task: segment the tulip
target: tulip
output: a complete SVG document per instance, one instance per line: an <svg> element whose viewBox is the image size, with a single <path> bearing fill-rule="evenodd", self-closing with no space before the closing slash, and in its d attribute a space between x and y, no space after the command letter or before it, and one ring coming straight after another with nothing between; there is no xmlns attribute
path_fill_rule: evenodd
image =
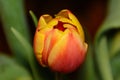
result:
<svg viewBox="0 0 120 80"><path fill-rule="evenodd" d="M68 10L65 9L65 10L60 11L56 16L55 14L55 18L47 14L41 16L38 23L38 26L35 33L34 40L34 52L37 59L40 64L44 67L49 67L51 70L56 71L62 73L68 73L72 72L78 68L83 62L84 61L88 45L85 42L84 33L82 28L79 22L75 16Z"/></svg>

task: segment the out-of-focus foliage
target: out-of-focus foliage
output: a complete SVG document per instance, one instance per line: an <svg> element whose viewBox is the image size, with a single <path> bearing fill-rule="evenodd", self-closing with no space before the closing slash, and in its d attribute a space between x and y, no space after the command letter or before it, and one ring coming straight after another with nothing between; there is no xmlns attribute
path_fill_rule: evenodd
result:
<svg viewBox="0 0 120 80"><path fill-rule="evenodd" d="M6 35L7 40L10 47L13 53L14 58L19 62L17 63L26 68L27 68L27 69L32 76L34 80L41 80L52 79L53 75L51 71L48 70L50 69L45 69L40 66L39 65L36 60L34 56L33 50L32 47L31 38L29 37L31 37L29 32L29 28L26 21L26 17L23 4L24 6L23 0L0 0L0 18L3 24L3 28ZM7 79L5 80L10 80L8 79ZM7 74L6 72L5 74Z"/></svg>
<svg viewBox="0 0 120 80"><path fill-rule="evenodd" d="M0 0L0 19L1 19L5 35L12 52L13 52L13 56L10 58L4 55L0 55L0 80L54 80L54 73L47 68L42 68L35 59L32 47L31 38L29 29L28 25L26 21L26 17L24 9L24 4L23 0ZM95 43L94 45L88 38L87 42L89 43L88 53L87 54L86 60L82 67L73 73L71 74L63 75L65 74L60 74L60 79L65 80L120 80L120 54L120 0L108 0L108 10L107 15L105 20L100 27L100 28L96 35L95 40L94 39ZM36 26L37 24L37 20L35 16L32 12L29 13L32 15L33 21L34 22Z"/></svg>
<svg viewBox="0 0 120 80"><path fill-rule="evenodd" d="M16 38L12 32L10 28L13 27L20 32L20 34L24 36L25 39L29 42L30 42L30 35L29 30L26 20L26 18L24 9L24 5L23 0L0 0L0 18L2 22L4 33L5 31L5 35L8 43L16 59L23 64L23 62L25 66L27 64L26 55L25 57L26 52L25 54L24 49L21 44Z"/></svg>
<svg viewBox="0 0 120 80"><path fill-rule="evenodd" d="M0 52L0 80L32 80L31 74L22 66L16 63L18 62L15 62L15 60L5 55L2 55Z"/></svg>
<svg viewBox="0 0 120 80"><path fill-rule="evenodd" d="M51 78L52 80L53 75L52 77L52 72L47 69L45 69L38 65L38 63L37 63L35 58L34 55L32 47L27 41L26 39L25 41L25 39L17 30L12 27L11 26L11 31L12 31L14 35L21 44L24 49L24 51L26 54L26 58L29 64L29 66L31 70L32 73L30 74L32 74L34 79L37 80L43 80L50 79ZM48 77L45 77L46 76Z"/></svg>
<svg viewBox="0 0 120 80"><path fill-rule="evenodd" d="M96 58L99 69L100 75L102 78L102 80L120 80L120 76L119 78L120 72L120 68L119 70L120 66L120 9L119 11L120 7L120 0L109 0L108 7L107 17L106 18L98 32L96 36L95 43L95 48L96 54L95 58Z"/></svg>

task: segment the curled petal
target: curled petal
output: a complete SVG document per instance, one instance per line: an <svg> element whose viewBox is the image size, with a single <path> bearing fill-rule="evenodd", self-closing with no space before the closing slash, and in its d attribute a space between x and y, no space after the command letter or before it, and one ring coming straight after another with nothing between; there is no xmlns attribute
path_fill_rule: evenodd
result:
<svg viewBox="0 0 120 80"><path fill-rule="evenodd" d="M46 27L49 21L50 22L52 20L52 16L51 16L47 14L43 15L42 15L39 20L38 23L38 27L41 28Z"/></svg>
<svg viewBox="0 0 120 80"><path fill-rule="evenodd" d="M66 9L61 11L58 13L58 16L63 16L63 17L67 18L72 21L77 28L80 34L81 40L82 38L84 42L84 32L81 25L78 20L69 10Z"/></svg>

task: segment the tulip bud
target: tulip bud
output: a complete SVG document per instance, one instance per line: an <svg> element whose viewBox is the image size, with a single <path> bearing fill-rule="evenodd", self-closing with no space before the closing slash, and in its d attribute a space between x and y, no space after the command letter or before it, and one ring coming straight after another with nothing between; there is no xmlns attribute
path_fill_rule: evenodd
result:
<svg viewBox="0 0 120 80"><path fill-rule="evenodd" d="M88 45L85 42L84 37L84 33L82 28L79 22L75 16L68 10L61 10L53 19L51 16L47 14L43 15L40 17L34 38L34 50L36 57L40 64L44 67L49 67L51 70L63 73L67 73L72 72L80 66L80 64L82 64L85 58L86 53Z"/></svg>

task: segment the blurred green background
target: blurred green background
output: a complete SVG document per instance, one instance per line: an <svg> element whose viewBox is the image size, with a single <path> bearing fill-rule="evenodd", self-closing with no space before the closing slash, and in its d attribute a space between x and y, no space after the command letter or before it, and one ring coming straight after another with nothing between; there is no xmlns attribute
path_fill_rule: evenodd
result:
<svg viewBox="0 0 120 80"><path fill-rule="evenodd" d="M0 80L120 80L120 26L120 0L58 0L60 1L54 0L4 0L0 0ZM75 72L68 74L59 74L60 79L56 79L55 77L55 73L46 68L41 67L36 60L34 55L32 46L33 44L33 39L35 31L35 25L31 16L29 12L31 9L35 14L38 20L42 14L49 14L53 15L57 13L63 9L67 9L71 10L72 13L76 15L84 29L86 37L86 42L87 42L89 46L85 61ZM10 56L7 56L2 54L6 54ZM16 73L16 75L13 74Z"/></svg>

